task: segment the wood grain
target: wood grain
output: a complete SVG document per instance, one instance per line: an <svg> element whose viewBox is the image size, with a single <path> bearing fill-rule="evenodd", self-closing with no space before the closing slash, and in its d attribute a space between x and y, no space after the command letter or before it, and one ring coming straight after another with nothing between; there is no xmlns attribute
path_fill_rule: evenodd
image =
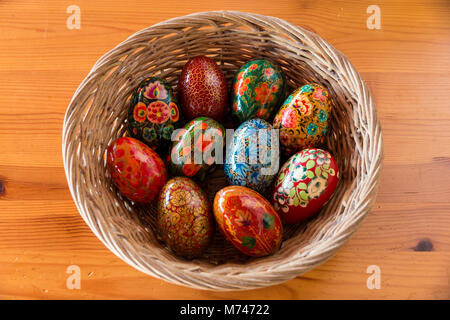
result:
<svg viewBox="0 0 450 320"><path fill-rule="evenodd" d="M450 109L450 28L448 24L450 5L445 1L376 1L381 10L381 30L368 30L366 24L368 3L360 1L344 1L337 5L332 1L227 1L201 0L194 3L171 0L156 3L145 1L75 1L81 9L81 30L68 30L66 26L66 7L72 3L56 1L15 1L0 1L0 298L7 299L101 299L105 298L172 299L333 299L338 298L361 299L450 299ZM379 195L376 205L354 237L329 261L315 270L284 284L261 290L227 293L217 293L178 287L140 273L117 258L100 243L80 217L69 193L62 165L61 146L61 130L65 110L76 88L99 57L134 32L165 19L193 12L224 9L245 11L277 16L314 31L347 55L362 74L372 91L383 127L385 147L385 163ZM71 264L80 265L83 285L79 291L66 289L66 268ZM366 285L368 265L378 265L381 269L381 290L369 290Z"/></svg>

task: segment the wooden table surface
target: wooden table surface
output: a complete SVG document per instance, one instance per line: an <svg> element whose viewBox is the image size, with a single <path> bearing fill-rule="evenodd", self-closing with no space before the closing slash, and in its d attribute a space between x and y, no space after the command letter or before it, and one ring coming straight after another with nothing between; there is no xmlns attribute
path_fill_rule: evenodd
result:
<svg viewBox="0 0 450 320"><path fill-rule="evenodd" d="M446 1L340 1L278 1L206 0L188 1L172 0L158 1L49 1L0 0L0 299L101 299L105 298L170 299L404 299L450 299L450 91L450 3ZM209 10L236 10L276 16L314 31L349 57L371 89L382 125L385 145L385 159L379 195L375 206L355 235L332 259L309 273L281 285L259 290L221 293L195 290L170 284L141 273L120 260L97 239L79 215L69 192L62 164L61 138L64 113L74 92L98 58L134 32L166 19L195 12ZM81 289L67 289L67 268L72 265L80 266ZM380 289L368 289L368 266L379 266L381 283ZM68 29L67 19L72 15L67 10L71 4L80 8L80 29ZM376 4L380 11L380 29L368 29L374 13L367 8Z"/></svg>

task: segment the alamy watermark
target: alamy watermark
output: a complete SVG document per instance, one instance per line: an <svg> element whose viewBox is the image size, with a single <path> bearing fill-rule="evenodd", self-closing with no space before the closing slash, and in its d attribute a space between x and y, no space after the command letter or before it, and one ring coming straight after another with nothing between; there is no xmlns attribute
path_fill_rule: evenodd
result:
<svg viewBox="0 0 450 320"><path fill-rule="evenodd" d="M381 28L381 11L379 6L377 5L371 5L366 9L367 14L371 14L370 15L367 19L366 23L369 30L371 30L375 29L380 30Z"/></svg>
<svg viewBox="0 0 450 320"><path fill-rule="evenodd" d="M77 29L81 29L81 10L79 6L75 5L71 5L67 7L66 12L66 13L70 14L66 21L66 25L69 30Z"/></svg>
<svg viewBox="0 0 450 320"><path fill-rule="evenodd" d="M76 289L79 290L81 289L81 270L79 266L77 265L71 265L67 267L66 272L66 273L71 275L66 279L66 285L67 289L72 290Z"/></svg>
<svg viewBox="0 0 450 320"><path fill-rule="evenodd" d="M171 137L172 141L181 143L183 144L171 150L171 158L173 163L178 165L183 164L196 164L200 165L205 163L209 165L214 163L219 164L224 164L224 142L223 135L218 128L210 128L204 131L200 129L195 129L191 132L183 128L174 130ZM233 150L235 163L244 163L252 165L261 164L261 175L273 175L277 173L279 168L279 152L274 152L274 150L279 150L279 129L259 129L252 135L248 135L242 138L246 141L240 143L246 147L239 150ZM235 139L234 129L226 129L226 158ZM199 148L198 146L210 145L212 145L208 148Z"/></svg>
<svg viewBox="0 0 450 320"><path fill-rule="evenodd" d="M366 274L371 274L368 278L366 282L367 288L370 290L376 289L380 289L381 287L381 270L379 266L375 265L369 265L366 270Z"/></svg>

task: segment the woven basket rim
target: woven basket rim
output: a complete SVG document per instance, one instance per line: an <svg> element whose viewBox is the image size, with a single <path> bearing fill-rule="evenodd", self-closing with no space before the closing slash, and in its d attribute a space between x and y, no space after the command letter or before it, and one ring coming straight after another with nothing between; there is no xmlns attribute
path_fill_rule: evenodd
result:
<svg viewBox="0 0 450 320"><path fill-rule="evenodd" d="M107 247L118 257L135 268L147 274L173 283L198 289L217 290L247 290L282 283L308 271L323 263L333 256L336 252L353 234L372 207L376 197L383 158L383 146L381 128L370 92L359 73L345 56L331 45L312 32L276 17L266 16L258 14L235 11L210 11L195 13L180 17L175 17L158 23L136 32L99 58L75 92L66 111L64 119L62 141L63 162L70 191L79 212L83 219L97 237ZM307 257L302 256L300 252L297 253L297 260L287 262L274 268L275 276L266 271L262 272L250 270L234 274L213 273L213 279L197 268L180 270L178 264L168 265L164 259L153 258L150 262L141 260L138 255L132 253L133 248L125 239L121 239L102 229L101 223L93 220L89 211L84 206L78 192L79 185L73 183L72 178L75 169L69 151L71 143L68 126L72 120L72 109L76 107L75 103L79 95L91 83L94 74L125 46L131 44L140 36L158 29L170 27L174 24L183 24L187 20L206 23L220 18L250 23L255 22L294 34L300 34L309 39L311 44L317 46L340 62L349 74L353 75L357 82L356 86L371 116L366 120L374 129L375 134L371 141L376 148L377 156L371 160L370 174L366 179L366 184L370 190L364 198L360 200L355 219L344 227L328 241L326 247L319 250L311 251ZM224 271L234 266L226 265L222 265L215 267ZM306 261L310 262L307 268L299 265Z"/></svg>

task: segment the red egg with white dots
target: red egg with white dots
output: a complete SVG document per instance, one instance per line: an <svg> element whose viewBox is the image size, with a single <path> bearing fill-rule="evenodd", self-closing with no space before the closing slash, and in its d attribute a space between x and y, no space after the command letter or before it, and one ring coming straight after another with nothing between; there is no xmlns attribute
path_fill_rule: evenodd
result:
<svg viewBox="0 0 450 320"><path fill-rule="evenodd" d="M135 138L127 137L121 137L113 142L107 149L107 167L114 183L122 194L129 199L138 203L148 203L155 199L161 189L167 181L167 171L163 162L159 155L148 146Z"/></svg>
<svg viewBox="0 0 450 320"><path fill-rule="evenodd" d="M178 84L178 93L182 107L183 113L188 120L203 116L212 118L217 121L221 122L225 116L228 102L227 85L225 77L221 70L214 60L205 56L197 56L188 61L181 72Z"/></svg>

